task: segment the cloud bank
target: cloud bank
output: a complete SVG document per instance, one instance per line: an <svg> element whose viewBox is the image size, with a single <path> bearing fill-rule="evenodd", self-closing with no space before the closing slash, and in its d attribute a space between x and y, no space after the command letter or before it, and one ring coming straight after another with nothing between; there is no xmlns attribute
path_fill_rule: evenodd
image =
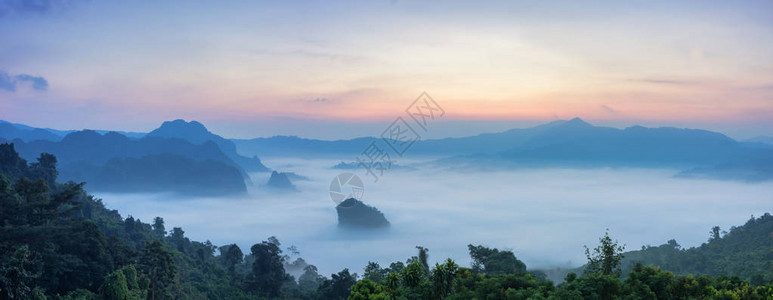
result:
<svg viewBox="0 0 773 300"><path fill-rule="evenodd" d="M265 163L273 168L306 176L310 180L294 182L301 192L289 194L274 194L259 185L268 180L268 173L253 174L254 186L250 196L243 198L178 198L166 195L99 194L109 208L145 221L161 215L169 226L181 226L192 239L202 241L209 239L216 245L236 243L244 250L274 234L286 245L296 245L305 260L316 265L324 275L347 268L360 274L370 260L385 266L394 261L402 261L415 254L415 245L429 247L431 263L451 258L464 267L471 264L466 246L471 243L511 250L531 268L574 267L584 264L583 245L594 246L606 229L630 251L645 245L659 245L673 238L686 247L698 246L707 239L710 228L716 225L724 229L741 224L753 214L757 216L770 211L771 183L756 184L722 181L672 178L674 170L634 169L528 169L498 172L473 171L459 172L422 166L412 170L390 170L376 183L366 180L363 202L379 208L393 225L386 232L356 233L338 231L335 204L329 197L330 182L340 171L329 167L341 160L265 159ZM411 161L399 161L410 166Z"/></svg>
<svg viewBox="0 0 773 300"><path fill-rule="evenodd" d="M48 88L48 81L44 78L39 76L35 76L27 74L19 74L11 76L11 75L4 71L0 70L0 89L13 92L17 90L18 87L27 84L34 90L41 91L46 91Z"/></svg>

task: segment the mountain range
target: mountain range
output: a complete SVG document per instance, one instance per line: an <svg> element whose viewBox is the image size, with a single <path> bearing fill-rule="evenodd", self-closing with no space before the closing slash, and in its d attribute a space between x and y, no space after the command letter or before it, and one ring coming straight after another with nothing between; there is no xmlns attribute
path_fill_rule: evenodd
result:
<svg viewBox="0 0 773 300"><path fill-rule="evenodd" d="M576 118L568 121L557 122L517 131L508 131L497 136L507 141L498 142L494 135L467 138L466 143L486 144L491 150L476 154L458 155L439 160L438 164L462 168L586 167L617 167L672 168L684 170L676 175L683 177L697 177L751 181L773 180L773 147L757 143L739 142L719 133L696 129L684 129L668 127L654 128L634 126L623 129L594 126ZM447 150L453 146L439 141L435 141L433 146ZM460 142L464 138L451 141Z"/></svg>
<svg viewBox="0 0 773 300"><path fill-rule="evenodd" d="M131 138L117 132L100 133L92 130L73 131L60 138L52 138L48 130L21 126L5 122L0 125L7 129L0 136L0 142L12 142L23 159L32 160L44 152L53 154L57 157L62 179L88 183L90 190L114 192L176 192L188 194L216 195L225 194L246 194L246 184L252 184L246 172L262 172L271 171L256 157L249 158L237 154L234 143L210 132L201 123L176 120L163 123L159 128L139 138Z"/></svg>
<svg viewBox="0 0 773 300"><path fill-rule="evenodd" d="M674 168L682 171L676 176L757 181L773 179L773 147L765 136L745 141L737 141L720 133L704 130L667 127L653 128L634 126L622 129L592 125L578 118L569 120L560 120L528 128L519 128L496 133L487 133L471 136L417 141L405 153L405 157L430 157L435 159L434 164L452 168L474 168L575 167L621 167ZM50 152L56 155L63 165L63 177L69 179L84 178L75 172L85 168L68 166L75 164L103 165L111 158L140 158L148 155L173 154L198 161L210 160L236 168L247 181L246 173L270 171L257 157L333 158L352 161L374 142L389 151L382 138L368 137L330 141L288 136L248 139L227 139L208 131L204 125L195 121L174 120L165 122L158 128L146 134L132 133L132 137L116 132L79 131L73 132L37 128L0 121L0 139L13 140L23 157L30 160L41 152ZM392 159L401 159L397 154L392 153Z"/></svg>
<svg viewBox="0 0 773 300"><path fill-rule="evenodd" d="M773 144L767 144L765 137L741 142L720 133L704 130L667 127L653 128L634 126L622 129L592 125L578 118L568 120L560 120L529 128L515 129L497 133L487 133L474 136L417 141L405 153L406 157L441 157L434 164L455 168L508 169L530 167L623 167L672 168L683 170L676 175L682 177L698 177L752 181L773 180ZM381 139L371 137L332 141L313 140L296 137L279 136L268 138L259 138L248 140L233 140L241 152L249 154L258 153L262 156L328 157L344 158L357 157L373 142L388 148ZM393 158L400 158L393 153Z"/></svg>

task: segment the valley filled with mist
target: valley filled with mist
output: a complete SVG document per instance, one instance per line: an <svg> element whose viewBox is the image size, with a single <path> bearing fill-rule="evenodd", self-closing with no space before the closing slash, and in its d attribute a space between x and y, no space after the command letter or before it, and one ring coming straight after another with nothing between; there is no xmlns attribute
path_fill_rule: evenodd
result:
<svg viewBox="0 0 773 300"><path fill-rule="evenodd" d="M707 241L711 227L718 226L727 229L744 221L751 215L759 216L770 211L773 182L753 183L696 179L675 178L672 169L603 168L599 169L561 169L557 168L463 172L422 165L422 161L414 161L418 166L411 170L392 170L376 183L366 182L362 201L376 207L383 212L391 223L389 229L378 231L354 231L337 228L335 204L327 195L331 179L342 171L330 168L339 161L319 159L264 159L267 165L302 174L310 179L294 182L300 193L273 193L258 185L251 187L249 195L241 197L190 197L168 194L125 194L95 193L109 207L143 220L162 215L167 223L184 228L187 236L195 240L211 240L215 245L237 243L244 249L273 234L284 243L297 246L303 258L326 274L345 268L360 270L371 260L383 265L413 254L415 244L429 248L432 264L451 258L461 265L470 264L466 244L480 244L514 251L531 269L577 268L586 263L582 246L595 244L606 228L629 249L635 250L644 245L659 245L675 238L683 247L695 247ZM252 173L253 182L263 183L269 179L266 173Z"/></svg>

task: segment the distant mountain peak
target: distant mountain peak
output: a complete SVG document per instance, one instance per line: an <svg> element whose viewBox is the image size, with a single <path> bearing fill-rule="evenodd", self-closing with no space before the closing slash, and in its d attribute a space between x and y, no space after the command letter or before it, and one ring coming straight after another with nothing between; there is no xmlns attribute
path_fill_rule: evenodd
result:
<svg viewBox="0 0 773 300"><path fill-rule="evenodd" d="M578 117L576 117L562 124L564 126L571 126L575 127L580 126L593 126L580 118Z"/></svg>
<svg viewBox="0 0 773 300"><path fill-rule="evenodd" d="M186 122L185 120L181 119L163 122L160 127L148 133L148 136L157 136L169 138L182 138L196 144L202 143L208 140L212 140L217 142L218 137L210 132L202 123L195 121Z"/></svg>
<svg viewBox="0 0 773 300"><path fill-rule="evenodd" d="M84 130L72 132L65 136L62 140L63 142L82 141L88 140L92 141L96 141L102 136L94 130L84 129Z"/></svg>
<svg viewBox="0 0 773 300"><path fill-rule="evenodd" d="M289 178L288 173L281 173L276 171L272 171L272 173L267 184L268 187L281 190L293 191L297 191L297 189L294 185Z"/></svg>
<svg viewBox="0 0 773 300"><path fill-rule="evenodd" d="M193 120L189 122L182 119L178 119L171 121L166 121L158 128L147 134L148 137L176 138L186 140L194 144L202 144L208 142L214 142L228 157L245 170L251 172L260 172L269 170L260 161L257 157L249 158L241 156L236 152L236 148L233 142L211 132L201 123Z"/></svg>
<svg viewBox="0 0 773 300"><path fill-rule="evenodd" d="M190 132L206 133L210 133L206 127L201 123L197 121L193 120L187 123L184 119L175 119L177 120L163 122L161 126L152 132L163 130L172 130L176 131L183 130Z"/></svg>

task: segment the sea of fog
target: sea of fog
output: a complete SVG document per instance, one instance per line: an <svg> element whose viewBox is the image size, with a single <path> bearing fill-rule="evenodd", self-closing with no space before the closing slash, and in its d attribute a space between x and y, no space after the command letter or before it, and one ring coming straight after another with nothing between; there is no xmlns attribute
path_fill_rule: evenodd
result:
<svg viewBox="0 0 773 300"><path fill-rule="evenodd" d="M148 222L158 215L165 219L167 229L182 227L187 237L200 241L210 240L216 245L236 243L248 254L251 245L272 236L279 237L283 248L295 244L304 260L318 267L325 275L347 268L360 274L368 261L375 261L386 267L393 261L404 261L416 253L415 245L429 248L430 259L438 262L450 257L462 266L471 264L466 245L477 244L511 250L531 268L576 267L585 262L583 245L595 246L608 227L611 236L626 245L627 250L639 249L643 245L660 245L673 237L684 247L696 246L706 241L711 227L717 225L724 229L745 223L750 217L773 211L773 184L674 178L675 170L632 169L530 169L492 172L454 171L422 167L387 170L376 183L361 170L355 171L365 182L364 202L381 210L393 225L389 230L373 233L351 233L337 229L337 217L334 203L328 193L331 180L342 171L330 168L339 161L325 160L276 159L264 161L271 168L306 176L311 180L294 182L301 191L296 193L268 192L264 186L270 174L251 174L255 185L250 188L250 196L235 198L183 198L162 194L97 194L109 208Z"/></svg>

